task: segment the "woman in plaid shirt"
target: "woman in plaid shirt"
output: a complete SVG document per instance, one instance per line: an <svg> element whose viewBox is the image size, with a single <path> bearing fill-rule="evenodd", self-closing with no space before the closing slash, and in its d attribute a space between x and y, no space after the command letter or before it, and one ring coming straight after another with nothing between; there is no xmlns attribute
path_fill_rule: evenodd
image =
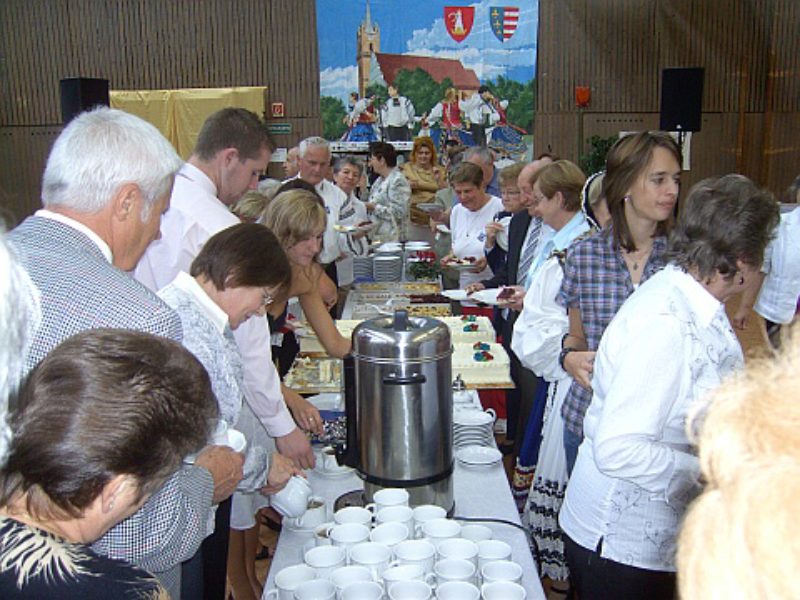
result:
<svg viewBox="0 0 800 600"><path fill-rule="evenodd" d="M608 154L602 194L606 199L611 217L611 225L591 237L577 243L567 252L563 284L557 301L568 310L570 328L563 341L560 361L573 380L561 409L565 424L564 439L568 470L571 474L583 435L583 418L592 397L591 381L595 352L605 329L620 307L639 285L663 267L667 233L679 193L681 155L677 145L669 134L662 132L642 132L619 139Z"/></svg>

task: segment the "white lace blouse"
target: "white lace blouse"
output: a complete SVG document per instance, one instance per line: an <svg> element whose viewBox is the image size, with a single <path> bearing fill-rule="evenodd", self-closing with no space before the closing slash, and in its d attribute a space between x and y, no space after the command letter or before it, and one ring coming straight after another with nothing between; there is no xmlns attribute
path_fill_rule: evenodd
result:
<svg viewBox="0 0 800 600"><path fill-rule="evenodd" d="M742 352L725 313L724 306L689 275L674 266L668 266L644 283L623 305L603 335L594 363L593 397L584 421L584 437L560 514L560 526L577 544L594 551L602 539L601 556L623 564L657 571L674 571L675 543L679 525L688 504L698 492L698 460L685 432L688 413L703 408L697 404L728 375L744 366Z"/></svg>

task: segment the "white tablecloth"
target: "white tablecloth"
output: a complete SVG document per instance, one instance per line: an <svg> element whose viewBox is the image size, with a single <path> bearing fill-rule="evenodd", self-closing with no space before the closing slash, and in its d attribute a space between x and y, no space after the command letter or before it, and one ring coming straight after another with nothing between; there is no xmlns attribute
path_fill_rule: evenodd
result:
<svg viewBox="0 0 800 600"><path fill-rule="evenodd" d="M456 460L454 478L455 516L495 518L520 523L518 515L504 470L499 463L491 467L465 468ZM508 542L512 548L512 557L523 569L523 585L527 591L527 600L544 600L544 595L528 544L526 534L519 529L499 523L485 522L493 530L494 538ZM272 589L274 576L284 567L303 562L303 548L313 537L311 533L300 533L283 528L265 587L265 599L267 590ZM347 492L357 489L363 489L363 482L353 474L344 478L335 479L322 476L314 471L308 471L308 477L315 494L325 497L331 507L337 498Z"/></svg>

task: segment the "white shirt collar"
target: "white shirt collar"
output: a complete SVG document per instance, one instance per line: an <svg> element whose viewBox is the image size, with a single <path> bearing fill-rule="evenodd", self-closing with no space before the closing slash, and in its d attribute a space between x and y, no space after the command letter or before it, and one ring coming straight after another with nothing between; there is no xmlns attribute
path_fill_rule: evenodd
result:
<svg viewBox="0 0 800 600"><path fill-rule="evenodd" d="M665 268L672 280L672 285L681 290L697 316L698 320L702 326L707 327L712 321L717 313L724 310L724 305L716 298L692 276L673 264L669 264Z"/></svg>
<svg viewBox="0 0 800 600"><path fill-rule="evenodd" d="M192 276L181 270L171 284L177 288L192 296L197 302L203 312L216 327L221 334L229 322L228 316L208 295L199 283Z"/></svg>
<svg viewBox="0 0 800 600"><path fill-rule="evenodd" d="M178 172L178 177L184 177L189 180L194 182L199 186L207 191L211 195L218 198L216 185L214 183L202 170L188 162L186 162Z"/></svg>
<svg viewBox="0 0 800 600"><path fill-rule="evenodd" d="M76 220L59 213L44 209L36 210L35 216L52 220L59 222L72 228L87 236L100 250L103 255L109 263L113 263L113 257L112 252L107 243L90 228Z"/></svg>

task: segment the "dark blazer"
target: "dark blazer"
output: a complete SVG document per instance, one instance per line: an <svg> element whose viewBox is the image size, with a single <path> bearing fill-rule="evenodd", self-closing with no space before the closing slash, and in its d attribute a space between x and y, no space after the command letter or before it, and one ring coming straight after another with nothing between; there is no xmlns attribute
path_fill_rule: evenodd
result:
<svg viewBox="0 0 800 600"><path fill-rule="evenodd" d="M487 289L496 288L505 285L515 285L517 282L517 271L523 244L525 239L531 218L527 210L522 210L513 216L509 225L509 239L507 257L505 264L490 278L481 282Z"/></svg>
<svg viewBox="0 0 800 600"><path fill-rule="evenodd" d="M162 300L128 274L110 264L96 244L82 232L54 219L33 216L28 218L8 235L10 245L40 292L42 318L26 360L26 367L31 370L51 349L72 335L92 328L117 328L141 331L181 341L182 333L180 318ZM206 536L213 492L213 481L209 472L201 467L185 466L175 474L133 515L108 531L93 547L100 553L129 561L159 576L177 566L195 553Z"/></svg>

